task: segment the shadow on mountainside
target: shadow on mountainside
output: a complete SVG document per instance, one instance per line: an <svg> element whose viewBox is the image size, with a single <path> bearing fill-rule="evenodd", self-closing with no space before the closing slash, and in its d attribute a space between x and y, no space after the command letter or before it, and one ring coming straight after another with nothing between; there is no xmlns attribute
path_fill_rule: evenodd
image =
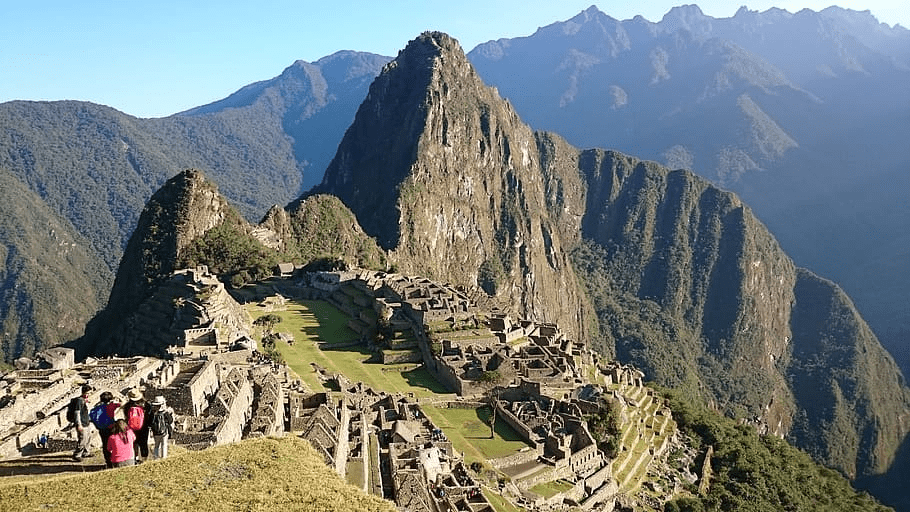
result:
<svg viewBox="0 0 910 512"><path fill-rule="evenodd" d="M910 495L907 491L907 482L910 482L910 433L904 438L892 464L887 473L858 479L854 483L856 488L870 493L883 503L894 508L897 512L910 512Z"/></svg>

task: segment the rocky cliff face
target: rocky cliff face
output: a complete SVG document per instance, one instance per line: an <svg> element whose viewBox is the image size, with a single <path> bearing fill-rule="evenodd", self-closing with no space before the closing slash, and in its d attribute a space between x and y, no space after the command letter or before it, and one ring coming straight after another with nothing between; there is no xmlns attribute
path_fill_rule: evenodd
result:
<svg viewBox="0 0 910 512"><path fill-rule="evenodd" d="M792 402L786 381L777 366L788 354L791 336L789 320L793 297L794 267L769 233L735 195L721 191L687 171L674 171L616 153L593 150L581 154L580 166L590 185L582 231L585 238L605 251L601 271L609 275L609 291L623 301L604 318L603 326L615 341L617 353L648 368L656 380L676 386L696 383L692 390L707 389L707 397L729 413L753 415L768 424L770 431L781 435L789 430ZM644 336L624 336L629 310L650 311L673 328L666 330L647 328ZM671 365L660 357L675 345ZM632 315L643 324L654 323L646 314Z"/></svg>
<svg viewBox="0 0 910 512"><path fill-rule="evenodd" d="M427 33L413 41L377 77L317 191L337 195L354 212L368 234L377 238L400 270L459 284L476 285L517 305L522 315L558 322L605 353L642 366L650 380L690 390L726 413L774 434L787 435L822 461L852 475L886 470L907 427L901 418L910 411L910 395L892 361L836 287L820 287L807 296L807 273L798 269L740 199L685 171L675 171L614 152L599 150L579 151L555 135L533 133L495 92L481 83L455 41L443 34ZM831 389L813 405L809 389ZM837 325L823 322L834 315Z"/></svg>
<svg viewBox="0 0 910 512"><path fill-rule="evenodd" d="M850 475L883 473L889 466L901 440L907 433L910 395L894 362L874 336L839 287L795 266L763 225L735 195L721 191L689 172L672 170L610 151L591 150L580 153L579 166L589 185L582 231L585 243L574 255L594 300L603 336L611 341L618 358L639 364L658 383L684 388L712 402L719 410L757 426L760 430L787 437L825 463Z"/></svg>
<svg viewBox="0 0 910 512"><path fill-rule="evenodd" d="M376 237L400 271L469 286L481 285L490 293L517 305L528 318L560 322L570 333L581 334L581 301L563 237L566 232L559 223L559 205L548 200L552 183L544 179L534 133L515 115L510 105L480 81L457 42L445 34L427 32L410 43L377 77L327 171L323 183L313 191L337 195L357 216L367 233Z"/></svg>

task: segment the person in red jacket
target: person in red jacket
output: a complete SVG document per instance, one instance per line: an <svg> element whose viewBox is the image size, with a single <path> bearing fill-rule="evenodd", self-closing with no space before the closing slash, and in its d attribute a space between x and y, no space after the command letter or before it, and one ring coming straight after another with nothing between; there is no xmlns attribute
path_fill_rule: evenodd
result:
<svg viewBox="0 0 910 512"><path fill-rule="evenodd" d="M111 461L114 467L122 467L135 465L134 448L135 434L128 426L126 420L119 419L113 424L111 434L107 441L107 448L110 453Z"/></svg>

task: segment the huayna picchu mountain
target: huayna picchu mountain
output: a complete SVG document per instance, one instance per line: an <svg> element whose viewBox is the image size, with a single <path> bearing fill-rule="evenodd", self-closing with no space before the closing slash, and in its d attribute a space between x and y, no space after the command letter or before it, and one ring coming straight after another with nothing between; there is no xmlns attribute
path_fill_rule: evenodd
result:
<svg viewBox="0 0 910 512"><path fill-rule="evenodd" d="M441 33L426 33L410 43L374 82L316 192L337 195L355 213L365 231L389 251L391 263L401 270L461 285L477 286L516 305L523 316L555 322L603 351L647 369L647 378L700 395L725 413L789 438L824 462L852 476L885 472L910 424L910 396L900 372L838 287L797 267L741 200L687 171L675 171L614 152L576 149L554 134L533 133L498 94L481 82L455 40Z"/></svg>
<svg viewBox="0 0 910 512"><path fill-rule="evenodd" d="M574 240L563 241L563 235L574 236L578 229L561 230L559 209L548 203L558 183L543 179L534 133L494 91L482 83L455 39L437 34L424 36L408 46L375 80L321 182L312 192L336 195L353 211L368 234L375 237L403 273L430 276L461 285L478 286L520 308L526 318L558 320L570 333L581 334L582 302L567 253ZM582 184L577 178L572 185L576 189Z"/></svg>
<svg viewBox="0 0 910 512"><path fill-rule="evenodd" d="M177 261L189 266L203 262L228 277L246 269L205 249L227 239L255 254L266 249L302 264L332 254L354 263L422 275L443 282L482 289L529 319L558 322L566 331L609 356L638 365L657 384L676 387L761 430L788 438L820 461L853 477L883 473L889 468L910 421L910 394L896 365L837 286L796 266L738 196L722 191L696 175L601 149L579 150L555 134L533 132L498 94L479 79L456 41L443 33L425 33L409 43L375 80L319 186L283 210L273 209L255 229L226 211L199 174L189 171L169 182L146 209L125 253L110 308L130 296L131 306L154 294ZM83 345L99 352L158 350L100 336ZM129 327L129 315L120 313L107 321ZM302 238L324 240L325 246L317 249ZM192 201L192 190L204 192Z"/></svg>

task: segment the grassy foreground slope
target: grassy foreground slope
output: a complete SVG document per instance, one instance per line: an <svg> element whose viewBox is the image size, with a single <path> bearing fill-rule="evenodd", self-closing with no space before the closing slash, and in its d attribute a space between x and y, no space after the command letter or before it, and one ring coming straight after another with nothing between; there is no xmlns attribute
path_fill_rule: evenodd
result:
<svg viewBox="0 0 910 512"><path fill-rule="evenodd" d="M324 464L322 457L304 440L287 437L248 440L199 452L188 452L160 461L152 461L140 466L98 472L72 477L49 478L0 486L0 511L60 510L79 511L116 509L121 510L191 510L195 512L223 510L343 511L395 511L393 504L371 495L343 482L335 472Z"/></svg>

